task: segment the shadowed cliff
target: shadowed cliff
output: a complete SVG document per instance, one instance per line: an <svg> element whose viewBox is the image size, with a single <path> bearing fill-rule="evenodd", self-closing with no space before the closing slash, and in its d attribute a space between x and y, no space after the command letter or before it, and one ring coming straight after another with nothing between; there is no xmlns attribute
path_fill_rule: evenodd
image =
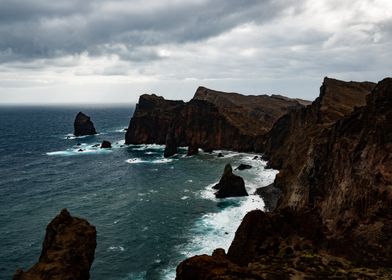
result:
<svg viewBox="0 0 392 280"><path fill-rule="evenodd" d="M149 144L154 143L167 145L165 156L172 156L176 151L176 146L190 146L194 152L199 148L209 151L216 149L226 149L242 151L252 151L257 136L262 135L269 131L275 121L290 110L296 108L300 108L307 104L307 100L291 99L279 96L246 96L235 93L227 93L210 90L200 86L196 92L194 98L188 102L166 100L156 95L142 95L137 105L126 135L126 144Z"/></svg>
<svg viewBox="0 0 392 280"><path fill-rule="evenodd" d="M290 279L294 278L303 279L392 279L392 246L390 241L392 234L392 78L386 78L376 85L371 83L344 82L326 78L320 90L320 97L306 108L292 111L277 121L272 129L265 137L261 146L271 166L280 170L274 184L283 191L277 209L272 212L252 211L245 216L226 255L193 257L181 263L177 269L177 279L185 279L189 275L199 275L191 279ZM199 274L205 267L209 268L209 274Z"/></svg>

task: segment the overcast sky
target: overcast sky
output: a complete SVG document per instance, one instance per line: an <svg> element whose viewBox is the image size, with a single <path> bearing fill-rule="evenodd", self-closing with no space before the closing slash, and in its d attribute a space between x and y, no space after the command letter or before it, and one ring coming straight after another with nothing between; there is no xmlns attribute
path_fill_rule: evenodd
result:
<svg viewBox="0 0 392 280"><path fill-rule="evenodd" d="M124 103L135 102L140 94L153 92L169 98L190 100L199 85L226 91L233 91L248 94L269 94L276 93L313 100L317 95L324 75L345 80L364 80L377 81L392 74L392 0L384 0L182 0L0 0L0 103L79 103Z"/></svg>

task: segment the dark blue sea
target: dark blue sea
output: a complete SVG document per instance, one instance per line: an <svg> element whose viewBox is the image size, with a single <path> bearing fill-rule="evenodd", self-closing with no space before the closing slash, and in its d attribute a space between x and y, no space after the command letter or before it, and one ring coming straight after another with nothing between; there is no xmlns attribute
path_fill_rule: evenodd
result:
<svg viewBox="0 0 392 280"><path fill-rule="evenodd" d="M0 279L10 279L17 268L27 269L38 260L46 226L63 208L68 208L72 215L85 218L96 227L98 243L90 278L98 280L153 279L174 279L176 266L182 259L196 254L211 253L214 248L221 247L227 249L242 218L248 211L265 206L262 199L254 195L245 198L215 199L211 188L219 179L226 163L231 162L234 168L241 163L253 165L252 169L236 172L244 177L248 191L251 195L256 188L267 185L273 181L276 171L264 169L265 162L252 159L254 155L223 151L186 157L186 148L181 149L180 154L170 159L163 159L163 147L158 145L124 145L125 130L133 113L133 106L119 107L0 107ZM80 110L90 116L99 134L95 136L76 138L72 136L74 117ZM112 142L113 149L103 150L92 146L106 139ZM224 158L217 157L217 152L223 152Z"/></svg>

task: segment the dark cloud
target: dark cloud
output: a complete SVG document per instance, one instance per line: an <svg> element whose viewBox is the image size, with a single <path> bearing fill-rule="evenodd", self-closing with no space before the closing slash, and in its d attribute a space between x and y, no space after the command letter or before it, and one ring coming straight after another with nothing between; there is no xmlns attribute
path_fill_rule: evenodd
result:
<svg viewBox="0 0 392 280"><path fill-rule="evenodd" d="M289 1L264 0L265 1L245 0L187 1L123 1L119 0L103 1L97 0L93 1L63 0L50 1L38 0L2 0L0 14L0 60L5 61L20 60L59 56L87 51L92 55L101 55L107 52L116 52L116 45L121 44L125 46L128 54L124 54L124 50L119 54L124 58L140 60L158 59L158 56L147 53L145 57L140 52L140 47L169 43L183 43L203 40L222 33L246 22L263 22L274 18L287 8Z"/></svg>

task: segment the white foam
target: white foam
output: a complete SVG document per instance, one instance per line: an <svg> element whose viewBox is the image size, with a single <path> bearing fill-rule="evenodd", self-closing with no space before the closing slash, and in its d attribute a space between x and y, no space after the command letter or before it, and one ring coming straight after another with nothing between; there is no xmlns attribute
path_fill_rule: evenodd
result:
<svg viewBox="0 0 392 280"><path fill-rule="evenodd" d="M108 251L118 251L122 252L126 250L125 249L123 246L110 246L108 249Z"/></svg>
<svg viewBox="0 0 392 280"><path fill-rule="evenodd" d="M166 147L164 145L152 144L146 144L141 146L139 145L130 145L132 148L132 146L136 146L136 147L132 149L137 150L162 150Z"/></svg>
<svg viewBox="0 0 392 280"><path fill-rule="evenodd" d="M182 199L180 200L185 200L189 199L189 196L184 196L180 198Z"/></svg>
<svg viewBox="0 0 392 280"><path fill-rule="evenodd" d="M126 162L131 164L146 163L158 164L163 163L168 163L173 161L174 159L165 158L152 160L151 161L145 160L138 158L132 158L127 160L126 161Z"/></svg>

